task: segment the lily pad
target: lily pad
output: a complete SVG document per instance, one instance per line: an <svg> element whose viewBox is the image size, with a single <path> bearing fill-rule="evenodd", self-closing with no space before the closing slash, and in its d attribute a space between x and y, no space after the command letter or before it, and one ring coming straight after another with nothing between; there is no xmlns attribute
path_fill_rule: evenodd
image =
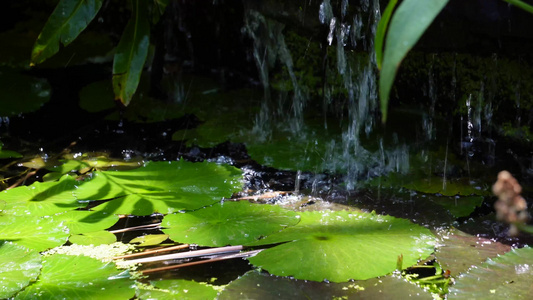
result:
<svg viewBox="0 0 533 300"><path fill-rule="evenodd" d="M2 96L2 104L0 107L0 116L11 116L38 110L41 106L49 100L51 89L47 81L42 79L20 74L20 73L8 68L0 68L0 93Z"/></svg>
<svg viewBox="0 0 533 300"><path fill-rule="evenodd" d="M72 211L57 215L50 217L59 222L63 225L68 227L70 234L78 234L102 230L107 229L115 224L119 219L118 215L110 214L105 212L83 211Z"/></svg>
<svg viewBox="0 0 533 300"><path fill-rule="evenodd" d="M533 280L533 248L523 248L514 250L494 259L489 259L484 263L471 269L466 273L461 275L456 279L456 283L450 288L450 298L457 299L533 299L533 291L531 287Z"/></svg>
<svg viewBox="0 0 533 300"><path fill-rule="evenodd" d="M320 281L343 282L351 279L363 280L388 274L396 269L398 257L403 254L403 266L414 265L419 259L428 257L433 251L434 237L428 229L411 223L407 220L386 216L377 215L373 213L363 213L343 211L339 212L324 211L326 212L301 212L301 221L295 226L289 227L279 233L270 236L251 245L283 244L264 250L248 260L253 264L277 276L292 276L297 279Z"/></svg>
<svg viewBox="0 0 533 300"><path fill-rule="evenodd" d="M30 250L24 247L8 242L0 243L0 299L6 299L12 296L17 292L21 290L37 278L40 273L41 267L41 255L36 251Z"/></svg>
<svg viewBox="0 0 533 300"><path fill-rule="evenodd" d="M174 280L169 280L151 281L150 283L157 288L148 288L145 286L139 286L137 292L137 297L140 299L167 300L182 299L186 300L189 299L193 300L200 299L215 299L218 292L210 285L186 280L176 279Z"/></svg>
<svg viewBox="0 0 533 300"><path fill-rule="evenodd" d="M12 241L19 245L21 245L34 250L41 251L61 245L65 243L69 235L68 228L58 221L49 217L19 216L2 215L0 218L0 240L8 241Z"/></svg>
<svg viewBox="0 0 533 300"><path fill-rule="evenodd" d="M59 182L36 182L29 186L22 186L9 190L2 191L0 194L1 199L7 203L3 211L7 214L21 216L25 216L30 215L36 217L50 215L76 209L84 206L77 201L73 194L76 187L76 180L68 176L63 176Z"/></svg>
<svg viewBox="0 0 533 300"><path fill-rule="evenodd" d="M279 231L288 226L294 225L298 223L299 219L295 212L290 211L274 205L253 204L248 202L230 202L218 203L210 207L200 209L196 211L178 214L174 214L165 216L162 223L162 227L168 227L162 231L167 233L173 241L184 243L192 243L204 246L211 246L215 247L229 245L239 245L252 242L259 238Z"/></svg>
<svg viewBox="0 0 533 300"><path fill-rule="evenodd" d="M33 299L37 298L44 299L109 299L113 300L124 299L131 299L134 295L133 282L127 272L121 272L116 269L114 263L103 263L99 260L84 256L73 256L61 254L54 254L43 259L43 265L41 274L37 281L18 294L14 299Z"/></svg>
<svg viewBox="0 0 533 300"><path fill-rule="evenodd" d="M150 235L145 235L132 239L129 243L133 244L134 243L139 243L139 246L150 246L157 245L161 243L169 238L169 236L165 234L148 234Z"/></svg>
<svg viewBox="0 0 533 300"><path fill-rule="evenodd" d="M318 282L298 280L282 277L272 276L255 271L251 271L243 276L233 281L222 291L218 297L219 300L234 299L247 299L278 300L282 294L284 299L400 299L433 299L430 293L411 283L402 278L394 276L388 276L361 281L357 281L346 283L334 283Z"/></svg>
<svg viewBox="0 0 533 300"><path fill-rule="evenodd" d="M81 234L77 234L69 236L69 241L74 244L83 245L94 245L111 244L116 242L116 236L112 233L108 231L102 230L100 231L88 232Z"/></svg>
<svg viewBox="0 0 533 300"><path fill-rule="evenodd" d="M19 153L14 151L8 150L3 149L3 144L0 140L0 159L11 158L20 158L23 156Z"/></svg>
<svg viewBox="0 0 533 300"><path fill-rule="evenodd" d="M431 201L447 209L453 216L457 217L466 217L470 215L475 209L477 207L481 206L484 200L484 196L472 196L462 197L456 196L452 197L437 196L429 198Z"/></svg>
<svg viewBox="0 0 533 300"><path fill-rule="evenodd" d="M200 163L192 163L181 160L172 162L148 162L141 168L125 171L94 171L92 179L80 185L75 194L80 201L97 200L112 200L95 207L94 210L118 214L148 215L156 212L167 214L182 210L190 210L213 204L225 197L229 197L241 189L241 171L231 166L206 162Z"/></svg>

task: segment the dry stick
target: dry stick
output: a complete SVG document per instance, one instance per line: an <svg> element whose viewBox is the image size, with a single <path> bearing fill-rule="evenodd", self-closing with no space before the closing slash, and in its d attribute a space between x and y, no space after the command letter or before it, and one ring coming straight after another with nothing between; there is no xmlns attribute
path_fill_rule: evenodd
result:
<svg viewBox="0 0 533 300"><path fill-rule="evenodd" d="M169 251L186 249L190 247L190 245L188 244L182 244L184 245L180 245L162 248L150 250L145 251L126 255L114 257L113 259L124 259L134 257L142 256L159 253L163 252L167 252Z"/></svg>
<svg viewBox="0 0 533 300"><path fill-rule="evenodd" d="M209 255L225 253L230 252L238 252L242 250L244 246L240 245L241 246L233 246L214 248L199 250L170 254L151 257L125 261L122 263L131 264L142 263L159 261L177 259L182 259Z"/></svg>
<svg viewBox="0 0 533 300"><path fill-rule="evenodd" d="M163 271L180 268L185 267L202 264L231 259L236 258L241 258L254 256L264 249L258 249L260 250L255 250L243 253L233 254L215 258L198 261L169 266L157 268L149 269L141 271L143 275Z"/></svg>
<svg viewBox="0 0 533 300"><path fill-rule="evenodd" d="M143 225L131 227L120 229L109 231L110 232L114 234L116 233L120 233L125 232L138 230L147 229L156 229L160 228L161 223L157 223L153 224Z"/></svg>

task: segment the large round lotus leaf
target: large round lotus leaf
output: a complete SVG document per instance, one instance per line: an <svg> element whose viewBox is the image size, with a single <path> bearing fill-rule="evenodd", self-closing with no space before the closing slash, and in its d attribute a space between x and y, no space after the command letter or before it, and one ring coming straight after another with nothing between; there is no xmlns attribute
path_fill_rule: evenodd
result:
<svg viewBox="0 0 533 300"><path fill-rule="evenodd" d="M112 233L108 231L101 230L101 231L88 232L81 234L77 234L69 236L69 242L80 245L94 245L111 244L116 242L116 236Z"/></svg>
<svg viewBox="0 0 533 300"><path fill-rule="evenodd" d="M191 212L174 214L165 216L161 226L168 228L162 231L167 233L173 241L184 243L192 243L204 246L212 246L239 245L252 242L259 238L279 231L288 226L294 225L299 222L299 218L295 212L289 211L278 206L270 205L254 204L247 202L237 202L227 201L222 203L218 203L210 207L204 208Z"/></svg>
<svg viewBox="0 0 533 300"><path fill-rule="evenodd" d="M357 281L345 283L332 283L297 280L284 277L271 276L255 271L251 271L236 280L232 281L220 294L217 299L222 300L245 299L275 300L280 299L432 299L431 294L400 277L392 276L388 276L361 281Z"/></svg>
<svg viewBox="0 0 533 300"><path fill-rule="evenodd" d="M2 95L2 105L0 105L0 116L11 116L38 110L41 106L49 100L50 96L50 88L46 80L23 75L8 68L0 68L0 95Z"/></svg>
<svg viewBox="0 0 533 300"><path fill-rule="evenodd" d="M206 162L194 163L181 160L172 162L147 162L144 167L126 171L95 171L92 179L80 185L75 194L79 201L113 199L93 209L110 213L121 214L148 215L156 212L167 214L182 210L190 210L213 204L225 197L229 197L242 188L241 171L231 166Z"/></svg>
<svg viewBox="0 0 533 300"><path fill-rule="evenodd" d="M332 282L343 282L352 279L363 280L388 274L396 269L399 255L403 255L403 267L414 265L420 258L425 258L433 252L434 237L428 229L411 223L408 220L374 214L343 211L337 212L327 211L323 212L305 212L300 214L302 220L295 226L289 227L279 233L271 235L253 244L260 245L284 243L267 249L248 259L251 263L266 270L272 274L282 276L293 276L293 278L319 281L328 280Z"/></svg>
<svg viewBox="0 0 533 300"><path fill-rule="evenodd" d="M507 253L499 257L493 259L489 259L484 263L471 269L466 273L461 275L457 278L455 284L449 289L449 299L533 299L533 291L532 287L533 277L533 248L522 248Z"/></svg>
<svg viewBox="0 0 533 300"><path fill-rule="evenodd" d="M36 251L8 242L0 243L0 298L5 299L10 297L27 286L30 282L35 280L40 273L41 267L41 255Z"/></svg>
<svg viewBox="0 0 533 300"><path fill-rule="evenodd" d="M61 223L61 222L48 217L20 216L22 217L3 215L0 218L0 240L12 241L18 244L34 250L41 251L61 245L65 243L69 235L68 228Z"/></svg>
<svg viewBox="0 0 533 300"><path fill-rule="evenodd" d="M59 222L63 225L68 227L70 234L78 234L95 231L107 229L115 224L119 219L118 215L110 214L105 212L83 211L72 211L52 216L50 217Z"/></svg>
<svg viewBox="0 0 533 300"><path fill-rule="evenodd" d="M155 289L147 289L140 286L137 291L137 297L140 299L167 300L181 299L185 300L189 299L193 300L200 299L210 300L208 299L215 299L217 295L217 291L210 285L186 280L177 279L173 280L151 281L151 284L157 288Z"/></svg>
<svg viewBox="0 0 533 300"><path fill-rule="evenodd" d="M473 266L482 263L488 258L494 258L511 250L510 246L487 239L470 235L455 229L450 230L441 230L437 232L438 239L435 254L437 260L444 270L450 270L453 276L466 271Z"/></svg>
<svg viewBox="0 0 533 300"><path fill-rule="evenodd" d="M64 176L59 182L36 182L29 186L22 186L9 190L1 191L0 198L7 203L3 210L7 214L21 216L44 216L59 213L78 208L82 206L73 195L76 185L76 180L68 176Z"/></svg>
<svg viewBox="0 0 533 300"><path fill-rule="evenodd" d="M16 296L15 299L109 299L113 300L126 299L131 299L134 295L133 282L129 278L129 274L116 270L114 263L103 263L99 260L84 256L73 256L61 254L55 254L44 258L41 274L36 282L25 289Z"/></svg>

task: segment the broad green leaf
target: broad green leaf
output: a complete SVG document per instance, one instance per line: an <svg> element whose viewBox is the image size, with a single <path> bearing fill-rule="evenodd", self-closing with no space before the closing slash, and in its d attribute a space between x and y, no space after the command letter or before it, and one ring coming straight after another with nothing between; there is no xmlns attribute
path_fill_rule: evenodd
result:
<svg viewBox="0 0 533 300"><path fill-rule="evenodd" d="M19 216L0 215L0 240L8 241L12 241L17 244L39 251L43 251L47 249L62 245L66 242L69 235L68 228L59 221L57 221L49 217Z"/></svg>
<svg viewBox="0 0 533 300"><path fill-rule="evenodd" d="M92 179L80 185L74 194L80 201L113 199L92 209L105 212L119 214L149 215L155 212L166 214L184 210L190 210L213 204L241 189L241 171L233 167L206 162L200 163L192 163L181 160L172 162L148 162L141 168L125 171L95 171Z"/></svg>
<svg viewBox="0 0 533 300"><path fill-rule="evenodd" d="M112 233L108 231L102 230L100 231L88 232L80 234L71 235L69 238L69 241L74 244L83 245L94 245L111 244L116 242L116 236Z"/></svg>
<svg viewBox="0 0 533 300"><path fill-rule="evenodd" d="M374 45L376 56L376 61L378 69L382 69L381 68L383 53L383 43L390 19L393 11L397 4L397 0L390 0L387 5L382 15L377 27L375 37L375 47Z"/></svg>
<svg viewBox="0 0 533 300"><path fill-rule="evenodd" d="M360 281L356 281L345 283L332 283L308 281L297 280L284 277L273 276L255 271L251 271L243 276L231 282L219 295L217 299L222 300L245 299L278 300L281 294L284 299L432 299L431 294L402 278L394 276L387 276Z"/></svg>
<svg viewBox="0 0 533 300"><path fill-rule="evenodd" d="M41 255L36 251L8 242L0 243L0 299L6 299L12 296L17 292L21 290L37 278L40 273L41 267Z"/></svg>
<svg viewBox="0 0 533 300"><path fill-rule="evenodd" d="M9 158L21 158L22 156L21 154L14 151L6 150L3 149L3 144L0 140L0 159Z"/></svg>
<svg viewBox="0 0 533 300"><path fill-rule="evenodd" d="M292 276L297 279L320 281L343 282L351 279L362 280L385 275L395 270L398 257L403 254L403 267L413 265L420 259L427 258L433 251L434 237L428 229L411 223L407 220L386 216L377 215L373 213L363 213L343 211L339 212L324 211L326 212L305 212L300 214L301 222L278 233L250 245L260 245L284 243L264 250L248 260L253 264L277 276Z"/></svg>
<svg viewBox="0 0 533 300"><path fill-rule="evenodd" d="M533 6L523 1L519 0L503 0L505 1L528 12L533 14Z"/></svg>
<svg viewBox="0 0 533 300"><path fill-rule="evenodd" d="M132 15L123 33L120 41L116 49L113 65L113 89L115 96L115 100L119 100L123 104L127 106L132 98L138 86L143 67L148 54L150 29L147 14L147 9L146 5L147 1L139 0L132 0L133 8Z"/></svg>
<svg viewBox="0 0 533 300"><path fill-rule="evenodd" d="M212 206L204 208L191 212L174 214L165 216L162 222L162 226L167 228L162 231L167 233L173 241L184 243L192 243L204 246L211 246L216 247L228 245L240 245L252 242L259 238L279 231L288 226L295 225L299 220L298 216L293 212L282 208L278 206L257 204L253 204L248 202L237 202L227 201L222 203L218 203Z"/></svg>
<svg viewBox="0 0 533 300"><path fill-rule="evenodd" d="M450 270L451 274L454 276L466 271L473 266L482 263L488 258L494 258L511 250L511 246L494 241L488 239L470 235L456 229L449 230L441 230L437 232L438 240L435 255L437 260L444 270Z"/></svg>
<svg viewBox="0 0 533 300"><path fill-rule="evenodd" d="M87 26L97 14L102 4L102 0L61 0L58 4L45 25L36 42L32 51L31 60L32 65L41 63L59 51L60 43L66 46L72 42Z"/></svg>
<svg viewBox="0 0 533 300"><path fill-rule="evenodd" d="M68 227L70 234L79 234L102 230L107 229L115 224L119 219L117 215L104 212L86 211L71 211L64 213L55 215L50 217L55 220Z"/></svg>
<svg viewBox="0 0 533 300"><path fill-rule="evenodd" d="M457 277L455 283L450 289L449 298L452 299L533 299L533 293L532 285L533 279L532 263L533 259L533 248L523 248L514 250L496 258L489 259L484 263L469 270L468 272Z"/></svg>
<svg viewBox="0 0 533 300"><path fill-rule="evenodd" d="M447 4L448 0L434 0L430 1L410 0L404 0L398 7L392 18L386 38L385 47L381 71L379 81L379 89L381 104L381 110L383 117L383 122L386 121L387 115L388 103L391 89L398 69L402 60L419 39L443 8Z"/></svg>
<svg viewBox="0 0 533 300"><path fill-rule="evenodd" d="M137 243L141 244L138 246L150 246L157 245L168 239L170 237L166 234L147 234L149 235L144 235L133 239L128 243Z"/></svg>
<svg viewBox="0 0 533 300"><path fill-rule="evenodd" d="M193 281L178 279L171 280L150 281L150 283L157 288L148 288L142 285L138 286L136 295L140 299L167 300L181 299L185 300L192 299L190 300L203 299L207 300L216 298L218 292L210 285Z"/></svg>
<svg viewBox="0 0 533 300"><path fill-rule="evenodd" d="M7 214L21 216L36 217L50 215L76 209L84 206L77 201L73 194L76 187L76 180L68 176L63 176L59 182L36 182L29 186L22 186L0 192L0 198L7 204L3 210Z"/></svg>
<svg viewBox="0 0 533 300"><path fill-rule="evenodd" d="M102 263L101 261L85 256L73 256L61 254L54 254L44 258L41 274L36 282L29 286L17 295L14 299L105 299L116 300L123 299L127 300L134 296L133 281L128 278L131 276L124 271L118 271L115 267L114 263Z"/></svg>
<svg viewBox="0 0 533 300"><path fill-rule="evenodd" d="M0 70L0 93L2 96L2 104L0 107L0 116L9 117L38 110L43 104L49 101L51 88L50 87L46 80L25 75L23 75L11 69L2 67Z"/></svg>
<svg viewBox="0 0 533 300"><path fill-rule="evenodd" d="M462 217L467 217L474 211L476 207L480 207L484 200L484 196L451 197L430 197L430 201L431 201L447 209L453 216L457 218Z"/></svg>

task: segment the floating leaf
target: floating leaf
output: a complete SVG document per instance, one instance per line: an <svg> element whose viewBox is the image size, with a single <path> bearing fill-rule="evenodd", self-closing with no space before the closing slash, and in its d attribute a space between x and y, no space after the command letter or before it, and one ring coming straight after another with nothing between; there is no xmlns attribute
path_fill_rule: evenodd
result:
<svg viewBox="0 0 533 300"><path fill-rule="evenodd" d="M523 248L514 250L494 259L489 259L484 263L471 269L466 273L461 275L457 278L455 283L450 289L450 298L457 299L533 299L533 290L530 285L533 281L533 248Z"/></svg>
<svg viewBox="0 0 533 300"><path fill-rule="evenodd" d="M231 282L220 294L217 299L221 300L242 299L280 299L280 294L286 299L433 299L430 293L411 283L402 278L394 276L387 276L379 278L374 278L363 281L357 281L346 283L333 283L306 281L292 279L284 277L273 276L255 271L251 271L243 276Z"/></svg>
<svg viewBox="0 0 533 300"><path fill-rule="evenodd" d="M112 300L125 299L131 299L134 295L133 282L129 278L129 274L117 271L113 263L102 263L101 261L85 256L73 256L61 254L54 254L43 259L43 264L41 274L37 281L18 294L14 299L108 299Z"/></svg>
<svg viewBox="0 0 533 300"><path fill-rule="evenodd" d="M186 280L176 279L174 280L167 280L153 281L149 282L157 289L149 288L149 289L144 286L139 286L137 292L137 297L140 299L167 300L181 299L185 300L189 299L193 300L200 299L215 299L217 295L217 291L210 285Z"/></svg>
<svg viewBox="0 0 533 300"><path fill-rule="evenodd" d="M383 117L383 121L386 121L387 115L388 102L391 88L393 84L396 73L402 60L416 43L446 4L449 0L418 1L420 0L403 0L394 13L388 30L379 81L379 89L381 104L381 110Z"/></svg>
<svg viewBox="0 0 533 300"><path fill-rule="evenodd" d="M119 43L116 49L113 65L113 90L115 95L115 99L120 101L127 106L132 98L137 88L148 52L150 31L147 15L146 1L138 0L132 0L133 12Z"/></svg>
<svg viewBox="0 0 533 300"><path fill-rule="evenodd" d="M38 38L33 48L31 61L33 65L41 63L59 51L60 43L66 46L72 42L87 26L97 14L102 4L102 0L61 0L53 11Z"/></svg>
<svg viewBox="0 0 533 300"><path fill-rule="evenodd" d="M184 243L192 243L204 246L212 246L239 245L252 242L259 238L279 231L288 226L295 225L300 220L295 213L277 206L270 205L254 204L247 202L230 202L216 203L218 204L191 212L174 214L165 216L162 223L162 227L168 227L162 231L167 233L173 241Z"/></svg>
<svg viewBox="0 0 533 300"><path fill-rule="evenodd" d="M190 210L213 204L222 198L230 196L241 189L241 171L230 166L206 162L200 163L192 163L181 160L173 162L147 162L144 167L126 171L95 171L92 179L80 185L75 194L79 200L111 200L96 207L93 209L110 213L121 214L148 215L157 212L166 214L182 210Z"/></svg>
<svg viewBox="0 0 533 300"><path fill-rule="evenodd" d="M0 243L0 299L6 299L12 296L17 292L21 290L37 278L40 273L41 267L41 256L37 251L29 250L26 248L9 242Z"/></svg>
<svg viewBox="0 0 533 300"><path fill-rule="evenodd" d="M48 217L20 216L0 215L0 240L11 241L31 249L41 251L64 244L67 240L69 234L67 227L60 222Z"/></svg>
<svg viewBox="0 0 533 300"><path fill-rule="evenodd" d="M148 246L157 245L168 239L170 237L166 234L151 234L147 235L144 235L133 239L128 243L137 243L141 244L138 246Z"/></svg>
<svg viewBox="0 0 533 300"><path fill-rule="evenodd" d="M108 231L102 230L100 231L88 232L81 234L77 234L69 236L69 241L74 244L83 245L92 245L111 244L116 242L116 236L112 233Z"/></svg>
<svg viewBox="0 0 533 300"><path fill-rule="evenodd" d="M44 103L48 102L50 95L50 87L46 80L23 75L13 70L6 68L0 68L0 93L2 96L2 104L0 107L0 116L11 116L18 115L22 113L32 112L38 110Z"/></svg>
<svg viewBox="0 0 533 300"><path fill-rule="evenodd" d="M484 238L473 236L465 233L456 229L449 230L441 230L437 232L438 240L435 255L437 260L444 270L450 270L453 276L466 271L473 266L481 263L488 258L494 258L511 250L510 246Z"/></svg>
<svg viewBox="0 0 533 300"><path fill-rule="evenodd" d="M119 219L118 215L110 214L105 212L85 211L70 211L65 213L56 215L51 217L55 220L62 223L63 225L68 227L70 234L78 234L102 230L107 229L115 224Z"/></svg>
<svg viewBox="0 0 533 300"><path fill-rule="evenodd" d="M36 217L41 216L52 215L85 206L77 202L76 198L72 195L76 185L76 180L68 176L64 176L59 182L36 182L29 186L22 186L9 190L2 191L0 194L1 199L6 202L4 212L11 215L24 216L30 215Z"/></svg>
<svg viewBox="0 0 533 300"><path fill-rule="evenodd" d="M461 197L455 196L457 197L430 197L431 201L441 206L446 208L453 216L457 217L466 217L470 215L475 209L477 207L481 206L484 200L484 196L477 196Z"/></svg>
<svg viewBox="0 0 533 300"><path fill-rule="evenodd" d="M3 144L0 140L0 159L9 158L19 158L23 156L21 154L14 151L7 150L3 149Z"/></svg>
<svg viewBox="0 0 533 300"><path fill-rule="evenodd" d="M411 223L407 220L367 213L350 212L346 211L336 212L307 212L301 213L301 221L295 226L289 227L279 233L270 236L250 245L260 245L284 243L264 250L248 260L253 264L268 271L272 274L282 276L293 276L293 278L319 281L328 280L332 282L343 282L351 279L362 280L385 275L395 270L398 256L403 254L403 263L404 267L415 264L420 258L425 258L433 252L433 237L428 229Z"/></svg>

